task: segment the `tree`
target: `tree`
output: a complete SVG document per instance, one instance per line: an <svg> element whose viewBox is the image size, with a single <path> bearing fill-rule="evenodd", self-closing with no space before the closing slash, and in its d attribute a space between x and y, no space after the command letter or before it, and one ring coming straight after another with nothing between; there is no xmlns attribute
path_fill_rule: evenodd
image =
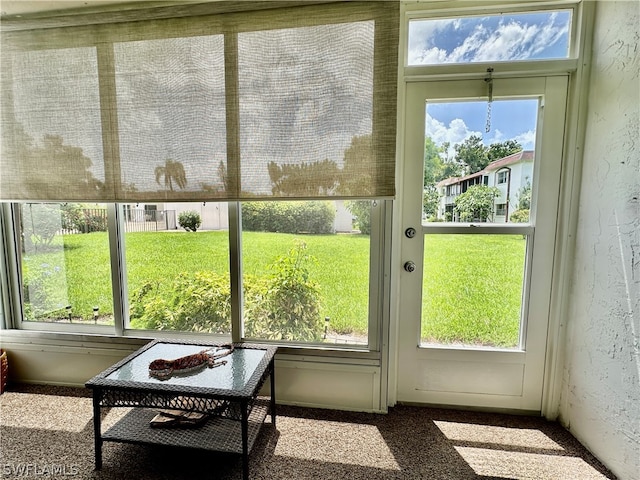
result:
<svg viewBox="0 0 640 480"><path fill-rule="evenodd" d="M456 153L455 157L457 161L466 165L468 170L467 173L470 174L480 171L488 165L489 161L487 154L487 148L482 142L482 137L476 135L466 138L461 144L456 144L454 147Z"/></svg>
<svg viewBox="0 0 640 480"><path fill-rule="evenodd" d="M508 156L522 150L521 144L514 140L507 140L503 142L496 142L487 147L482 142L482 138L476 134L466 139L460 144L456 144L454 147L456 154L455 158L457 162L461 163L467 166L468 174L476 173L482 170L491 162Z"/></svg>
<svg viewBox="0 0 640 480"><path fill-rule="evenodd" d="M518 190L518 210L529 210L531 203L531 184L529 180L527 180L527 183Z"/></svg>
<svg viewBox="0 0 640 480"><path fill-rule="evenodd" d="M423 174L424 180L423 184L425 187L435 185L441 178L443 168L443 161L441 156L442 148L437 146L431 138L427 136L425 139L424 164Z"/></svg>
<svg viewBox="0 0 640 480"><path fill-rule="evenodd" d="M483 185L475 185L468 188L466 192L460 195L455 198L455 209L459 216L461 221L465 222L478 221L485 222L489 218L493 211L494 199L500 195L500 190L495 187L490 187Z"/></svg>
<svg viewBox="0 0 640 480"><path fill-rule="evenodd" d="M274 162L270 162L267 167L272 185L272 191L273 195L304 197L314 196L320 194L327 194L333 192L338 184L339 174L339 170L335 161L326 160L308 163L304 162L297 164L287 164L279 165Z"/></svg>
<svg viewBox="0 0 640 480"><path fill-rule="evenodd" d="M371 231L371 201L365 200L356 200L354 201L349 201L345 202L345 206L350 213L354 215L356 224L361 233L365 235L370 235Z"/></svg>
<svg viewBox="0 0 640 480"><path fill-rule="evenodd" d="M440 195L435 187L425 187L423 191L423 212L427 218L432 218L437 216L439 203L440 203Z"/></svg>
<svg viewBox="0 0 640 480"><path fill-rule="evenodd" d="M60 197L61 193L70 198L80 197L85 198L97 197L104 187L104 183L96 178L90 170L93 164L90 158L84 155L82 148L64 144L63 136L45 134L40 146L33 144L29 136L24 133L24 139L26 143L8 154L20 154L22 171L17 174L22 176L22 183L33 198L52 197Z"/></svg>
<svg viewBox="0 0 640 480"><path fill-rule="evenodd" d="M509 140L499 143L494 143L489 146L487 150L487 156L490 162L496 160L506 157L522 150L522 146L515 140Z"/></svg>
<svg viewBox="0 0 640 480"><path fill-rule="evenodd" d="M157 166L155 169L155 176L156 182L160 185L160 179L164 176L164 185L166 190L173 191L173 183L175 182L180 189L184 189L187 184L187 180L184 168L181 162L175 161L171 159L167 159L164 165Z"/></svg>
<svg viewBox="0 0 640 480"><path fill-rule="evenodd" d="M373 155L372 142L372 135L353 136L350 146L345 150L343 167L338 188L338 191L343 194L348 195L358 192L358 196L362 196L372 192L373 178L368 168L362 168L362 164L367 165Z"/></svg>
<svg viewBox="0 0 640 480"><path fill-rule="evenodd" d="M45 246L50 245L56 233L61 227L61 212L58 204L36 203L23 204L22 211L22 225L24 238L28 238L28 243L37 247L38 245Z"/></svg>
<svg viewBox="0 0 640 480"><path fill-rule="evenodd" d="M529 221L529 216L531 201L531 183L527 179L527 183L518 190L518 208L510 215L509 220L513 223L525 223Z"/></svg>

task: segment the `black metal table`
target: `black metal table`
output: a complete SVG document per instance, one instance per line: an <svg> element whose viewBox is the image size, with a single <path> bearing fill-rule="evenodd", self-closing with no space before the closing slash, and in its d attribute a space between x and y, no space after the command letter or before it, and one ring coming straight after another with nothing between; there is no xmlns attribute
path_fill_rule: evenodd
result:
<svg viewBox="0 0 640 480"><path fill-rule="evenodd" d="M234 352L221 359L228 361L225 365L214 368L205 367L189 374L175 375L165 381L149 376L149 363L157 358L172 359L192 354L219 344L213 343L166 340L154 340L140 349L90 380L85 385L93 391L93 404L95 447L95 465L98 470L102 467L102 443L107 441L192 448L211 451L242 454L243 479L248 479L248 456L266 416L270 413L274 428L276 420L274 360L277 347L251 344L234 344ZM151 428L150 421L160 409L174 409L207 414L208 418L204 424L191 428ZM101 432L101 407L135 407L106 432ZM258 393L268 377L270 378L270 398L259 397Z"/></svg>

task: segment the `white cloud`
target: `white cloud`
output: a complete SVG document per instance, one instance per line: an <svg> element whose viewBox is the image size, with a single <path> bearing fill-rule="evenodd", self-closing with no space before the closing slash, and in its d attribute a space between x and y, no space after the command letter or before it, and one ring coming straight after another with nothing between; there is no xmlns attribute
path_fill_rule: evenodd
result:
<svg viewBox="0 0 640 480"><path fill-rule="evenodd" d="M448 125L426 114L425 135L430 137L438 146L442 146L445 142L449 142L450 147L447 153L450 158L455 155L454 145L459 144L471 136L478 136L483 137L482 132L472 130L468 127L463 119L457 118L452 120ZM487 146L493 143L500 143L511 139L516 141L526 150L534 150L536 133L534 129L524 132L512 137L506 135L501 131L496 129L491 138L484 138L482 142Z"/></svg>
<svg viewBox="0 0 640 480"><path fill-rule="evenodd" d="M476 25L468 34L462 43L449 51L434 44L439 35L447 35L446 30L461 30L466 22L460 19L413 22L409 36L410 40L408 57L410 65L470 62L520 60L534 57L556 43L568 33L569 24L556 24L557 14L553 13L545 23L527 23L525 18L516 18L500 22L497 28L491 30L482 24Z"/></svg>
<svg viewBox="0 0 640 480"><path fill-rule="evenodd" d="M450 146L447 153L449 157L453 157L455 153L453 146L462 142L473 135L482 136L481 132L470 130L463 119L457 118L452 120L448 126L427 114L426 116L425 135L429 136L439 147L446 142L449 142Z"/></svg>
<svg viewBox="0 0 640 480"><path fill-rule="evenodd" d="M535 145L535 141L536 133L533 129L518 135L514 137L514 140L518 141L522 147L526 150L530 150L534 149Z"/></svg>
<svg viewBox="0 0 640 480"><path fill-rule="evenodd" d="M445 50L435 47L433 40L437 38L438 34L449 28L456 30L460 29L461 19L442 19L440 20L417 20L409 22L409 36L408 55L409 65L444 63L448 54Z"/></svg>

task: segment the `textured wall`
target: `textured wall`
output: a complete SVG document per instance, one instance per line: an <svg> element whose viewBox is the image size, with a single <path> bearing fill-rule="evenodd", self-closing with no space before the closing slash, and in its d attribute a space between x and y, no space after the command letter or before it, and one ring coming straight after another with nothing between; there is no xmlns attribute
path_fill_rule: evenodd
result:
<svg viewBox="0 0 640 480"><path fill-rule="evenodd" d="M573 276L570 298L561 418L574 435L622 479L640 479L640 165L640 76L640 34L640 1L598 1L596 10L590 90L588 100L587 125Z"/></svg>

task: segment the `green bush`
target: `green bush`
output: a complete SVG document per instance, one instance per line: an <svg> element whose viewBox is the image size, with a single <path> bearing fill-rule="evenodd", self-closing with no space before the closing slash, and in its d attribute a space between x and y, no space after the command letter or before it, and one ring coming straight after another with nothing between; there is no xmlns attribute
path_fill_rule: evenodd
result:
<svg viewBox="0 0 640 480"><path fill-rule="evenodd" d="M300 242L286 255L279 258L271 267L273 275L264 281L254 278L245 287L245 333L247 337L274 340L303 341L320 341L323 325L320 313L320 294L318 285L309 278L308 262L313 259L306 253L306 244Z"/></svg>
<svg viewBox="0 0 640 480"><path fill-rule="evenodd" d="M147 283L134 292L132 296L130 315L133 328L139 328L155 330L171 330L204 332L222 334L229 334L231 330L230 317L231 317L230 284L228 275L221 275L211 272L196 272L192 274L182 273L175 278L169 291L163 290L161 285Z"/></svg>
<svg viewBox="0 0 640 480"><path fill-rule="evenodd" d="M306 201L308 202L291 201L293 202L247 202L242 204L242 215L243 229L247 231L261 231L298 234L302 233L317 234L324 234L333 233L333 227L335 216L335 209L330 202Z"/></svg>
<svg viewBox="0 0 640 480"><path fill-rule="evenodd" d="M196 232L199 227L200 227L202 222L200 214L195 211L184 211L179 214L178 218L178 222L181 227L188 231Z"/></svg>
<svg viewBox="0 0 640 480"><path fill-rule="evenodd" d="M306 244L300 243L286 255L278 259L271 267L273 274L267 277L245 276L243 283L245 335L252 338L297 341L319 341L322 333L322 322L320 314L320 296L317 284L309 279L307 264L312 258L305 252ZM231 304L229 274L222 275L211 272L197 272L192 274L182 273L175 279L169 291L163 290L161 285L145 284L132 294L130 316L133 328L156 330L174 330L229 334L231 330Z"/></svg>
<svg viewBox="0 0 640 480"><path fill-rule="evenodd" d="M371 201L367 200L358 200L354 201L347 201L345 205L347 209L355 218L355 224L362 234L366 235L370 235L371 231Z"/></svg>
<svg viewBox="0 0 640 480"><path fill-rule="evenodd" d="M75 230L81 233L103 232L107 232L107 214L106 209L94 208L85 208L78 204L63 203L60 207L62 214L62 228L68 230Z"/></svg>
<svg viewBox="0 0 640 480"><path fill-rule="evenodd" d="M527 223L529 220L529 210L527 209L521 209L515 211L511 214L509 218L510 222L515 223Z"/></svg>

